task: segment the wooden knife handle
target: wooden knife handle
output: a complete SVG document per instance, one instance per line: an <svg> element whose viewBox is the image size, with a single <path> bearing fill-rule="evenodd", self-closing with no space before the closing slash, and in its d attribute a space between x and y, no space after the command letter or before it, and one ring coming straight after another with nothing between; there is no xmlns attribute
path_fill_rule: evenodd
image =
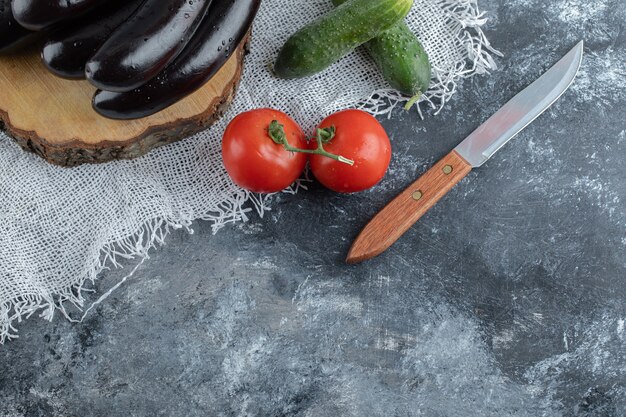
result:
<svg viewBox="0 0 626 417"><path fill-rule="evenodd" d="M357 263L375 257L387 249L398 239L438 201L471 171L472 167L454 150L438 162L390 203L371 220L359 235L351 247L346 262L351 263Z"/></svg>

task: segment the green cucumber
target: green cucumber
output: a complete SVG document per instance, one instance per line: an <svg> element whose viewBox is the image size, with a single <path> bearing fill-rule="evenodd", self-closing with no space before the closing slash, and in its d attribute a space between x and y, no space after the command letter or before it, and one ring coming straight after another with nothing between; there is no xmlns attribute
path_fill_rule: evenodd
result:
<svg viewBox="0 0 626 417"><path fill-rule="evenodd" d="M393 88L404 94L412 97L407 104L407 109L419 100L420 96L428 90L431 79L431 67L428 56L418 39L404 21L397 23L390 29L368 42L364 45L388 83ZM346 0L332 0L333 4L338 6L346 2Z"/></svg>
<svg viewBox="0 0 626 417"><path fill-rule="evenodd" d="M300 78L315 74L327 68L357 47L384 32L406 16L413 4L413 0L347 0L346 2L319 19L301 29L289 38L279 53L274 68L275 74L282 78Z"/></svg>

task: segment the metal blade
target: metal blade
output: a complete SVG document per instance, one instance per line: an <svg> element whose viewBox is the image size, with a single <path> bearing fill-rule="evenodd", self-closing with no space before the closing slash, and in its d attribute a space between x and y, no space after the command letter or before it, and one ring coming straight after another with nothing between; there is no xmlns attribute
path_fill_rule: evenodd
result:
<svg viewBox="0 0 626 417"><path fill-rule="evenodd" d="M506 104L454 149L469 163L474 167L479 167L511 139L552 105L571 85L581 65L583 53L583 40L543 75L529 86L518 94Z"/></svg>

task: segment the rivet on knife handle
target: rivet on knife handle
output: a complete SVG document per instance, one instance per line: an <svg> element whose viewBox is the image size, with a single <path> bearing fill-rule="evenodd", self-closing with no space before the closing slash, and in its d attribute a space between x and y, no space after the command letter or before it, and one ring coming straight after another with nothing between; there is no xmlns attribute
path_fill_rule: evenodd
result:
<svg viewBox="0 0 626 417"><path fill-rule="evenodd" d="M429 170L390 203L370 221L352 245L346 261L350 263L357 263L371 258L380 254L390 246L399 238L449 191L471 171L472 166L463 159L456 151L452 151Z"/></svg>

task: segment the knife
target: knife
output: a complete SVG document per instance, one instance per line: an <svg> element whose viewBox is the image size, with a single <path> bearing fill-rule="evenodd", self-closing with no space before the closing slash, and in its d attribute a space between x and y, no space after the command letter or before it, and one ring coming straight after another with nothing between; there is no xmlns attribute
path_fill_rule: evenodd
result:
<svg viewBox="0 0 626 417"><path fill-rule="evenodd" d="M583 41L581 41L557 63L538 79L514 97L448 154L392 201L370 221L357 237L352 246L345 261L352 264L370 259L382 253L401 237L418 220L473 169L481 166L503 146L547 109L570 87L581 65L583 53Z"/></svg>

